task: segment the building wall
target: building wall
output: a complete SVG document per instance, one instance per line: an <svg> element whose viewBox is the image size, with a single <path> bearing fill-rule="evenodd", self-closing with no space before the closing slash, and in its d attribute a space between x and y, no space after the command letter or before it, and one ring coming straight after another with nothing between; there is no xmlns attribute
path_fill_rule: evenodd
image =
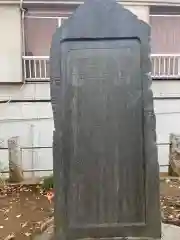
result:
<svg viewBox="0 0 180 240"><path fill-rule="evenodd" d="M22 62L21 53L22 49L21 32L21 16L19 6L13 5L12 6L8 5L0 5L0 27L1 31L0 42L0 64L1 68L0 73L0 82L21 82L22 80Z"/></svg>
<svg viewBox="0 0 180 240"><path fill-rule="evenodd" d="M53 121L51 107L50 103L12 103L1 106L0 123L0 160L2 164L4 169L8 169L8 158L7 141L10 137L15 136L20 136L20 145L22 149L22 165L25 170L34 169L41 169L45 170L52 169L52 143ZM38 175L45 175L51 172L38 172ZM27 174L26 172L27 177L32 175L31 173Z"/></svg>
<svg viewBox="0 0 180 240"><path fill-rule="evenodd" d="M163 81L153 81L152 87L154 96L156 100L154 100L154 104L156 116L156 129L157 133L158 153L158 158L160 166L160 171L165 173L168 169L166 166L162 167L162 165L167 165L169 161L169 137L170 133L180 134L180 82L178 81L165 81L161 80Z"/></svg>
<svg viewBox="0 0 180 240"><path fill-rule="evenodd" d="M7 146L7 139L12 136L20 136L20 143L23 148L22 152L23 156L23 166L27 169L33 168L38 169L52 169L52 143L53 119L50 102L46 102L50 99L49 84L47 83L41 84L38 83L34 84L27 84L21 89L11 86L12 87L6 86L0 89L1 100L8 100L11 95L13 100L36 100L37 102L21 102L0 104L0 142L2 142L0 146L6 148ZM158 152L158 158L160 166L160 171L164 172L167 171L167 167L163 166L168 164L169 144L169 134L172 133L180 134L180 99L171 99L174 97L180 98L180 82L176 81L153 81L152 87L155 99L154 102L156 117ZM4 166L7 166L8 158L7 149L0 149L0 159L2 159ZM45 102L38 102L40 100ZM31 147L36 149L30 149ZM49 175L49 172L45 173Z"/></svg>
<svg viewBox="0 0 180 240"><path fill-rule="evenodd" d="M149 7L147 6L142 6L144 5L140 6L141 5L137 6L129 5L125 5L125 8L129 10L133 13L138 16L138 18L148 23L149 23Z"/></svg>
<svg viewBox="0 0 180 240"><path fill-rule="evenodd" d="M0 102L4 101L6 103L0 103L0 162L2 162L5 168L8 168L8 162L7 139L13 136L20 136L20 143L22 147L23 167L26 169L36 168L34 169L52 169L52 142L53 122L50 99L49 83L27 83L20 86L20 85L9 84L0 86ZM180 100L172 100L171 97L180 97L180 82L176 81L154 81L152 87L154 95L157 98L154 102L157 121L157 135L159 163L160 165L164 165L168 164L168 154L169 148L168 144L169 140L169 135L171 132L180 133L180 126L179 122L180 118ZM21 48L21 35L20 12L18 7L14 5L15 6L0 6L0 25L3 30L3 33L0 39L0 48L1 52L0 57L0 63L4 67L0 69L0 81L13 82L17 82L22 81ZM148 7L136 6L125 6L140 17L139 18L148 22L149 15L149 11ZM161 167L160 171L166 171L168 167ZM13 103L9 101L13 99ZM26 102L31 100L33 102ZM46 173L40 173L44 175Z"/></svg>

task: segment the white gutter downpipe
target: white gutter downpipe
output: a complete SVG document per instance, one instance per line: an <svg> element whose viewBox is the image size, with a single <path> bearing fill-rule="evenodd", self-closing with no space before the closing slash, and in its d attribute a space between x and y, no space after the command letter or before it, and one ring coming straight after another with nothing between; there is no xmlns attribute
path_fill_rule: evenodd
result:
<svg viewBox="0 0 180 240"><path fill-rule="evenodd" d="M23 0L20 0L20 4L21 16L21 25L22 39L22 54L24 57L25 53L25 34L24 29L25 31L24 23L25 15L25 11L26 11L23 7Z"/></svg>

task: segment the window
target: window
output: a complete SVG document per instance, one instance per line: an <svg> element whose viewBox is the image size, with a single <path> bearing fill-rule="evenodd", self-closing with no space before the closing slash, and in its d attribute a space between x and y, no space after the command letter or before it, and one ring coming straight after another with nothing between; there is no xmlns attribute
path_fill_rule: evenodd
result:
<svg viewBox="0 0 180 240"><path fill-rule="evenodd" d="M152 53L169 53L171 54L176 53L180 53L180 43L179 45L180 39L180 15L153 15L150 17L151 29L151 35Z"/></svg>
<svg viewBox="0 0 180 240"><path fill-rule="evenodd" d="M25 19L24 27L25 29L24 34L25 32L25 50L26 54L24 55L37 56L49 56L50 47L53 34L55 33L57 27L59 27L62 23L63 19L66 19L67 17L46 16L45 16L27 16Z"/></svg>
<svg viewBox="0 0 180 240"><path fill-rule="evenodd" d="M25 17L24 27L25 43L25 56L23 56L23 60L24 76L26 80L49 80L49 56L52 37L55 32L57 27L61 26L63 20L67 18L67 16L59 17L57 13L53 13L39 14L32 13L32 14Z"/></svg>

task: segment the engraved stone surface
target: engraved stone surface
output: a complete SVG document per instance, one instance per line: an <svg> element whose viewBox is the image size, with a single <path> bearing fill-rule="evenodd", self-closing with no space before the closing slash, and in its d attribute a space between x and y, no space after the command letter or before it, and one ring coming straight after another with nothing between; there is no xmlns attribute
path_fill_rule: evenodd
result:
<svg viewBox="0 0 180 240"><path fill-rule="evenodd" d="M150 89L151 81L147 74L150 70L149 49L149 26L113 0L87 0L56 32L53 38L51 50L51 94L55 128L53 148L55 187L55 213L56 239L65 238L83 238L88 237L105 238L114 237L159 238L161 233L159 200L159 175L157 157L155 126L155 119L153 107L152 93Z"/></svg>
<svg viewBox="0 0 180 240"><path fill-rule="evenodd" d="M131 40L127 42L122 40L117 41L103 42L103 46L101 49L102 43L94 43L92 49L91 42L84 44L84 50L71 50L67 56L67 78L72 81L71 112L72 141L73 151L70 169L70 180L73 184L69 188L68 206L71 225L96 223L101 224L115 222L129 223L136 222L145 222L145 217L144 204L145 202L143 162L142 105L140 59L140 46L138 40ZM139 157L138 166L136 161L132 161L137 156ZM132 151L127 151L126 146L130 147ZM136 188L137 194L131 195ZM127 179L131 174L131 181ZM134 81L135 77L139 81ZM136 118L136 122L131 120ZM127 128L125 132L123 128ZM137 168L136 172L133 168Z"/></svg>

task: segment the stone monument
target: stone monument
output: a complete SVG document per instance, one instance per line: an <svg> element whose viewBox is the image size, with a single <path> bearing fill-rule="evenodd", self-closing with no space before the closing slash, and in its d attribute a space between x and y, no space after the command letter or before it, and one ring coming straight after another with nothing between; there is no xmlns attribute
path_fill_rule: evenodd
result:
<svg viewBox="0 0 180 240"><path fill-rule="evenodd" d="M151 82L150 73L150 50L149 43L150 27L113 0L86 0L76 11L56 32L53 36L50 61L51 69L51 93L54 122L55 127L53 141L54 174L55 180L55 239L108 238L114 238L159 239L161 234L159 195L159 171L157 157L156 139L152 92L150 88Z"/></svg>

